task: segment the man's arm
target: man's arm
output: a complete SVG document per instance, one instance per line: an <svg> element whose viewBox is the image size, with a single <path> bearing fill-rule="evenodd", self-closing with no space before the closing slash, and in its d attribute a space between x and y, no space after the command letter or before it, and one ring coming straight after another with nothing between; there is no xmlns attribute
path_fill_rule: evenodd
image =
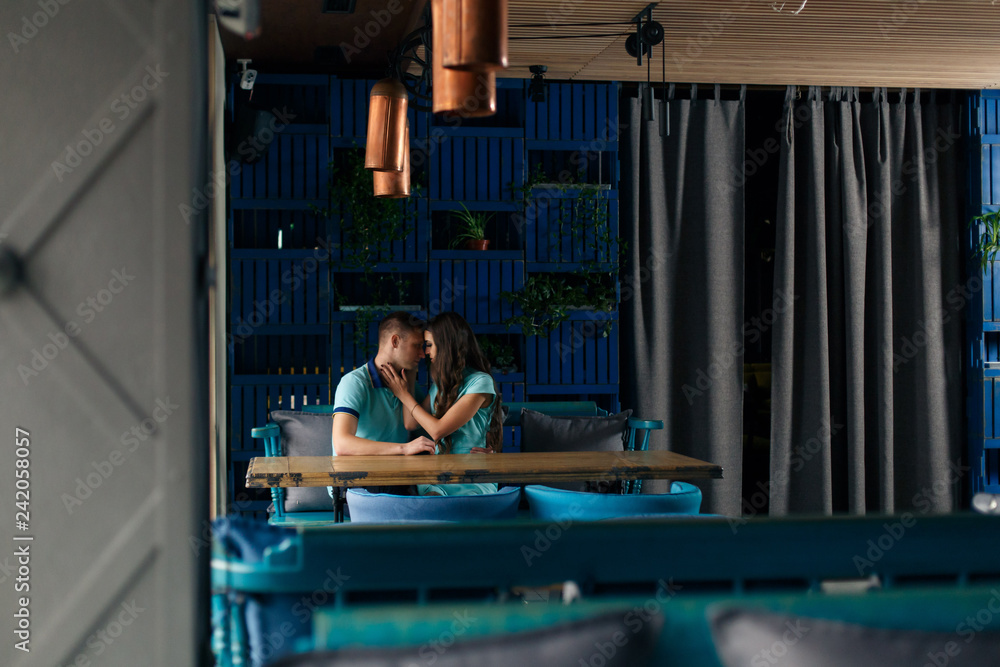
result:
<svg viewBox="0 0 1000 667"><path fill-rule="evenodd" d="M332 431L333 449L337 456L352 455L412 455L424 452L435 454L435 446L433 441L426 437L421 436L407 443L398 443L375 441L362 438L356 436L358 419L352 415L343 412L334 414Z"/></svg>

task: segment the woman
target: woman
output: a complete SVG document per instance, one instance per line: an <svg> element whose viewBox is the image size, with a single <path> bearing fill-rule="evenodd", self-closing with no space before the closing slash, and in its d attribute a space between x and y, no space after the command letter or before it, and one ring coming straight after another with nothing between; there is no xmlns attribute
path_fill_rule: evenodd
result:
<svg viewBox="0 0 1000 667"><path fill-rule="evenodd" d="M500 407L501 400L490 372L490 364L481 350L469 324L455 312L445 312L431 319L425 332L425 353L430 365L431 388L422 405L409 392L407 378L388 365L380 369L386 384L403 404L405 425L408 430L422 428L437 444L437 453L482 453L499 452L502 448L502 419ZM452 484L448 485L417 485L420 495L473 495L497 492L497 484Z"/></svg>

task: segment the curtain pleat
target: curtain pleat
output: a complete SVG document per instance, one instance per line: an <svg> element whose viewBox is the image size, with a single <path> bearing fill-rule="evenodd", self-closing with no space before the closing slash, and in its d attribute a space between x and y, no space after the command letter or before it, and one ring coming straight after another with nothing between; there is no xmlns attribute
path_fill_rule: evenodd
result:
<svg viewBox="0 0 1000 667"><path fill-rule="evenodd" d="M697 483L704 492L703 511L736 516L740 514L742 447L744 217L742 173L745 123L744 101L722 101L715 90L715 99L669 100L670 135L661 138L658 120L642 121L640 100L632 99L624 102L620 151L622 163L620 226L628 247L622 278L622 389L626 406L634 409L636 417L665 420L665 431L653 433L651 449L667 449L724 466L725 479ZM643 491L666 492L665 483L645 482Z"/></svg>
<svg viewBox="0 0 1000 667"><path fill-rule="evenodd" d="M961 324L965 305L961 271L961 192L960 110L956 104L921 100L919 91L891 104L885 90L876 90L872 103L857 101L857 91L837 90L825 102L814 87L803 102L796 102L790 88L784 108L785 135L782 139L775 266L775 290L791 296L791 306L779 313L774 326L772 393L771 513L949 512L955 507L961 480L962 407Z"/></svg>

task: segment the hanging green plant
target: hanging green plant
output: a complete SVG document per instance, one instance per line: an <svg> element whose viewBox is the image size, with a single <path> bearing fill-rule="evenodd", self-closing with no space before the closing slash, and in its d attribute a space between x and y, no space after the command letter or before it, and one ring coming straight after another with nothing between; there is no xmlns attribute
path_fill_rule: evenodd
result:
<svg viewBox="0 0 1000 667"><path fill-rule="evenodd" d="M546 192L559 194L558 198L549 194L550 200L559 203L558 216L548 222L550 233L549 240L553 247L568 245L576 249L576 255L584 258L575 270L562 273L536 274L529 277L521 291L502 292L501 297L520 306L521 313L505 320L507 327L519 326L525 335L547 336L570 317L570 310L587 309L597 312L613 312L617 304L616 291L620 262L627 246L612 233L609 223L609 185L576 182L571 173L566 172L562 182L550 182L540 163L526 175L525 184L512 184L510 189L524 211L530 201L543 199ZM602 336L610 334L611 318L602 318Z"/></svg>
<svg viewBox="0 0 1000 667"><path fill-rule="evenodd" d="M504 291L499 296L520 307L521 313L504 320L507 327L520 326L523 335L546 337L561 324L569 319L571 311L584 309L612 313L616 304L614 287L602 280L600 274L583 275L570 272L562 273L534 274L528 277L522 289L516 292ZM611 319L603 318L602 334L605 338L610 332Z"/></svg>
<svg viewBox="0 0 1000 667"><path fill-rule="evenodd" d="M330 259L331 267L336 270L360 273L361 293L365 294L365 305L347 304L349 297L334 288L334 298L339 308L355 311L354 342L366 356L372 351L367 339L368 328L372 322L382 318L396 306L405 302L409 295L410 281L398 276L375 271L380 258L390 254L392 242L406 240L415 222L416 210L410 200L375 198L372 172L364 167L364 149L354 148L347 151L341 163L331 162L329 190L333 204L330 208L312 207L315 214L339 222L341 235L339 259ZM419 196L420 184L412 184L411 197Z"/></svg>
<svg viewBox="0 0 1000 667"><path fill-rule="evenodd" d="M973 259L978 258L981 271L985 272L989 267L989 263L995 260L1000 247L1000 211L972 217L969 226L982 224L984 228L973 249Z"/></svg>

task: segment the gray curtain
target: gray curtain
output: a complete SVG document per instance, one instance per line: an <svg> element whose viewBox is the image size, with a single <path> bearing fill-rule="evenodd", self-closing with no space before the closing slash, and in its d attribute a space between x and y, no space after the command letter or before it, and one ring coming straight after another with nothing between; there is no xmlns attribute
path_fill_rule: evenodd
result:
<svg viewBox="0 0 1000 667"><path fill-rule="evenodd" d="M622 164L620 224L622 237L628 242L626 266L622 276L622 388L626 407L632 407L639 418L665 420L665 431L654 433L650 448L670 450L724 466L724 480L696 482L704 492L703 511L738 516L741 504L742 424L744 212L742 178L745 121L744 102L719 100L717 87L714 99L669 100L670 134L661 138L658 121L642 121L639 100L624 100L620 152ZM643 491L665 492L665 483L646 482Z"/></svg>
<svg viewBox="0 0 1000 667"><path fill-rule="evenodd" d="M960 272L961 194L960 112L958 104L903 90L903 103L889 103L885 90L875 90L873 102L859 102L856 89L833 89L825 102L815 87L799 102L790 88L785 102L775 265L775 295L788 294L774 324L770 514L893 511L952 511L964 476L959 464L963 439L962 322L967 296Z"/></svg>

